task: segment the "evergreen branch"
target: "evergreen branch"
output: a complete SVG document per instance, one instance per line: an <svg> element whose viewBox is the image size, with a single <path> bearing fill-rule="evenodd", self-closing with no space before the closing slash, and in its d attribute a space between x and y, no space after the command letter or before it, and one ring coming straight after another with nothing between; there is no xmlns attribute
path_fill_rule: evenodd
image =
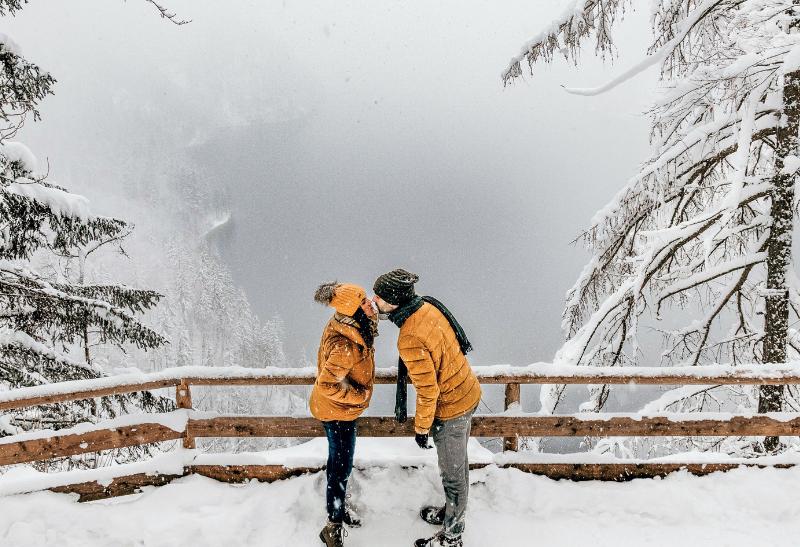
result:
<svg viewBox="0 0 800 547"><path fill-rule="evenodd" d="M0 0L0 16L12 15L12 16L22 9L24 4L27 4L27 0Z"/></svg>

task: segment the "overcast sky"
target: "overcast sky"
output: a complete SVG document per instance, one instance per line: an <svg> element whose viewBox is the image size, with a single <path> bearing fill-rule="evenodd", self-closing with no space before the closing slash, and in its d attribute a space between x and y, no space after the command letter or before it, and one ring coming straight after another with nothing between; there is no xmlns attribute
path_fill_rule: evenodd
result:
<svg viewBox="0 0 800 547"><path fill-rule="evenodd" d="M652 75L646 75L601 98L570 97L560 85L592 86L602 83L644 55L647 13L635 13L623 27L623 54L613 66L596 61L588 49L580 71L562 61L536 68L534 76L505 89L499 77L509 58L559 11L565 0L401 2L164 1L192 23L178 28L162 20L141 0L37 0L6 26L29 57L57 76L56 96L43 103L44 122L28 126L20 137L50 162L53 178L84 192L105 212L125 216L125 203L108 197L122 194L116 167L130 161L147 162L146 153L125 145L153 136L164 154L190 158L192 172L228 192L232 226L221 244L224 258L261 317L281 316L286 324L286 346L291 358L315 356L320 333L329 312L311 301L315 286L330 279L360 283L371 289L375 276L399 266L420 274L419 293L435 295L449 306L473 340L475 364L526 363L551 359L562 338L560 318L564 295L588 256L569 243L629 177L647 150L647 120L643 114L651 95ZM119 114L121 107L161 112L159 124L142 124ZM381 363L392 359L396 328L385 323L380 344ZM90 162L107 166L102 180L86 181Z"/></svg>

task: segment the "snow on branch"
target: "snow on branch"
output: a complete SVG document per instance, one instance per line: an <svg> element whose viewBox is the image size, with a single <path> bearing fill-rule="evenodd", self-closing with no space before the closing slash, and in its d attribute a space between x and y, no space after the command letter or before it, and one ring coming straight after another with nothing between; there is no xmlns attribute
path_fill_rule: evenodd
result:
<svg viewBox="0 0 800 547"><path fill-rule="evenodd" d="M527 60L530 70L539 59L550 62L556 52L560 52L568 59L577 60L578 52L583 40L594 34L596 41L596 50L602 54L611 51L613 44L610 35L610 29L629 3L629 0L571 0L566 5L562 13L545 28L525 44L518 55L512 58L501 76L506 85L516 78L522 76L521 62Z"/></svg>
<svg viewBox="0 0 800 547"><path fill-rule="evenodd" d="M162 295L152 291L139 291L127 288L112 288L108 286L79 286L51 283L26 269L0 261L0 304L5 309L22 310L16 314L6 318L7 323L31 335L43 335L54 325L60 325L60 333L48 333L50 338L68 344L74 341L86 327L95 327L99 329L105 342L115 344L132 343L138 347L147 349L162 345L167 342L162 336L139 322L126 310L143 311L154 307Z"/></svg>
<svg viewBox="0 0 800 547"><path fill-rule="evenodd" d="M694 9L689 17L681 21L679 30L671 40L626 71L605 84L594 88L564 88L571 94L587 96L596 96L615 88L638 75L651 67L659 64L669 57L673 55L675 51L686 38L690 32L699 21L707 16L717 6L723 2L719 0L705 0L702 4Z"/></svg>
<svg viewBox="0 0 800 547"><path fill-rule="evenodd" d="M41 355L50 360L63 363L73 367L84 368L93 372L97 372L97 369L81 362L73 360L57 353L25 333L17 330L13 330L4 326L0 326L0 347L16 346L21 350Z"/></svg>
<svg viewBox="0 0 800 547"><path fill-rule="evenodd" d="M655 298L657 307L659 307L663 301L679 293L709 282L710 281L729 274L735 271L766 261L767 256L766 252L760 252L747 256L742 256L724 263L719 264L707 270L700 271L695 275L683 279L667 287L659 294Z"/></svg>
<svg viewBox="0 0 800 547"><path fill-rule="evenodd" d="M70 193L55 187L45 185L40 182L28 179L19 178L14 182L5 187L5 192L35 201L47 208L55 214L65 217L70 217L88 221L92 216L90 211L89 200L80 195Z"/></svg>

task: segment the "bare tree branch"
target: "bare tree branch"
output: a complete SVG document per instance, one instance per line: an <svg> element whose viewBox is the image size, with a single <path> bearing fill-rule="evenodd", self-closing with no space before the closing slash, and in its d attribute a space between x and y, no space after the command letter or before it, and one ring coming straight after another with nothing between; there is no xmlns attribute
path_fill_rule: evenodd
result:
<svg viewBox="0 0 800 547"><path fill-rule="evenodd" d="M161 17L167 19L172 23L179 26L187 24L192 21L179 18L175 12L171 11L156 0L144 0L153 5L158 11Z"/></svg>

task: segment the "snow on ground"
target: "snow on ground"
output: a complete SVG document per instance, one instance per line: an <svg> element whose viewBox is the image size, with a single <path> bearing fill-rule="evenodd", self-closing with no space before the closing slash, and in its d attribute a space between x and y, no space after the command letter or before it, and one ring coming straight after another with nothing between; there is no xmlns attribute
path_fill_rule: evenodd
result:
<svg viewBox="0 0 800 547"><path fill-rule="evenodd" d="M298 445L261 452L244 453L198 454L185 464L199 465L284 465L288 467L320 467L326 465L327 455L327 439L320 437ZM356 467L415 466L436 465L437 457L435 449L421 451L412 438L358 438L353 462ZM481 463L486 464L494 462L494 454L479 443L477 439L471 438L468 445L468 456L471 463ZM3 480L0 479L0 494L2 491Z"/></svg>
<svg viewBox="0 0 800 547"><path fill-rule="evenodd" d="M698 479L681 473L662 480L639 480L628 483L583 483L557 482L511 470L491 468L473 472L466 546L524 545L571 546L685 546L795 545L800 528L800 505L795 502L800 486L800 472L791 470L740 470ZM0 536L3 545L76 547L149 546L312 546L320 544L316 536L324 520L324 476L320 473L270 484L227 485L194 475L134 497L79 505L63 494L39 493L5 498L0 516ZM433 466L418 470L391 467L356 470L352 486L353 497L367 523L363 528L350 531L347 546L409 546L415 537L433 533L435 529L417 520L417 507L440 499L438 477Z"/></svg>
<svg viewBox="0 0 800 547"><path fill-rule="evenodd" d="M626 483L556 481L494 466L473 472L465 545L469 547L513 546L687 546L796 545L800 527L800 469L742 469L700 478L679 472L663 480L638 480ZM9 546L110 547L288 546L297 547L321 545L316 535L324 522L324 473L318 473L269 484L253 482L241 485L228 485L200 476L185 477L165 487L147 489L140 495L83 504L76 503L72 496L45 492L3 497L0 515L0 544ZM431 464L412 470L395 465L355 470L350 489L355 505L366 522L363 528L351 531L345 545L368 547L410 546L414 538L432 534L436 529L418 520L417 511L421 505L441 501L442 495L436 467Z"/></svg>

